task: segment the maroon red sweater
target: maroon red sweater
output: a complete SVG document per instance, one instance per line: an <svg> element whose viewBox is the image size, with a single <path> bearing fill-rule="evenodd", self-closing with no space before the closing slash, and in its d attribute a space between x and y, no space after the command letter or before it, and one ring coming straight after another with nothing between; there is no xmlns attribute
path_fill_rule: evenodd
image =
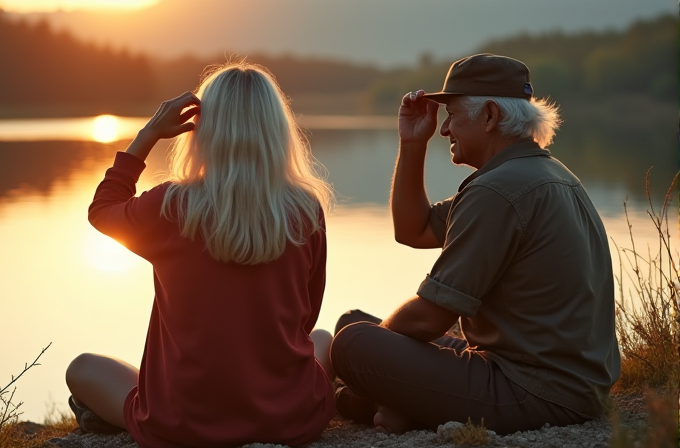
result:
<svg viewBox="0 0 680 448"><path fill-rule="evenodd" d="M305 244L299 247L289 244L281 257L271 263L249 266L220 262L212 259L199 235L193 242L181 236L177 223L161 217L161 206L168 184L161 184L135 198L135 184L146 165L131 154L119 153L97 189L89 211L89 221L101 232L112 237L152 264L155 295L137 386L128 394L124 410L127 429L141 448L224 447L256 442L296 445L308 443L318 438L334 414L334 400L330 383L314 357L310 333L318 317L325 284L326 245L325 226L320 214L321 229L309 236Z"/></svg>

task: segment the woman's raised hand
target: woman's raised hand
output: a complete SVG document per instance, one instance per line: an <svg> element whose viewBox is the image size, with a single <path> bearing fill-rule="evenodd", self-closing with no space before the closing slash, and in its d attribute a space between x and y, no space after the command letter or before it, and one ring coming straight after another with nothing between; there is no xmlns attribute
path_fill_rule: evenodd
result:
<svg viewBox="0 0 680 448"><path fill-rule="evenodd" d="M159 108L143 129L149 134L157 139L173 138L183 133L193 130L195 127L195 123L189 120L196 115L200 113L200 101L192 92L187 92L175 98L163 102Z"/></svg>
<svg viewBox="0 0 680 448"><path fill-rule="evenodd" d="M200 113L200 101L192 92L187 92L170 100L163 102L152 118L149 121L139 132L128 148L126 152L144 161L155 144L161 139L173 138L183 133L191 131L195 128L195 123L189 120Z"/></svg>

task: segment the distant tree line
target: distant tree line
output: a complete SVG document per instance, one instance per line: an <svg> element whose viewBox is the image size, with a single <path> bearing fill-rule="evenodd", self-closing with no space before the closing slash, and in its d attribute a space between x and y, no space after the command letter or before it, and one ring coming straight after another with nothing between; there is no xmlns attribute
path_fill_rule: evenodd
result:
<svg viewBox="0 0 680 448"><path fill-rule="evenodd" d="M476 49L477 53L494 53L516 58L526 63L531 71L532 80L537 97L549 97L563 103L582 98L599 99L623 95L640 95L663 101L677 102L679 41L677 17L664 15L654 19L635 22L624 31L588 32L568 34L558 31L536 35L525 34L491 41ZM444 75L453 60L436 63L430 55L422 54L420 66L410 70L400 70L377 78L368 89L372 104L378 107L385 106L394 107L404 93L420 88L430 91L441 91Z"/></svg>
<svg viewBox="0 0 680 448"><path fill-rule="evenodd" d="M154 79L148 58L141 56L134 56L126 51L115 51L80 42L67 33L53 31L44 21L35 25L10 20L0 11L0 105L3 111L21 111L47 107L55 109L62 107L72 110L82 109L94 113L103 112L111 108L127 107L155 99Z"/></svg>
<svg viewBox="0 0 680 448"><path fill-rule="evenodd" d="M261 54L249 54L247 60L265 66L273 73L281 87L288 95L305 94L326 94L331 95L352 92L362 92L384 73L374 66L354 64L330 59L302 58L288 55L276 56ZM193 90L198 84L202 73L206 67L232 61L237 61L247 57L236 53L205 60L190 56L169 60L156 59L151 62L162 98L186 90Z"/></svg>
<svg viewBox="0 0 680 448"><path fill-rule="evenodd" d="M8 19L0 10L0 116L93 114L106 112L132 115L151 114L160 101L196 87L205 66L243 57L235 55L203 59L190 56L165 60L81 42L65 32L55 32L45 22L34 25ZM532 79L538 96L548 96L562 103L581 98L604 98L623 95L639 95L667 102L677 102L678 61L678 33L677 18L667 15L654 19L636 22L623 31L571 33L554 32L538 35L522 35L491 41L476 50L510 56L525 61L532 71ZM294 98L299 95L323 95L330 98L356 94L363 97L364 112L393 112L403 93L421 88L430 91L440 90L450 63L462 54L445 61L437 61L425 52L416 67L389 70L337 60L256 54L248 55L248 59L265 65L273 72L285 92Z"/></svg>

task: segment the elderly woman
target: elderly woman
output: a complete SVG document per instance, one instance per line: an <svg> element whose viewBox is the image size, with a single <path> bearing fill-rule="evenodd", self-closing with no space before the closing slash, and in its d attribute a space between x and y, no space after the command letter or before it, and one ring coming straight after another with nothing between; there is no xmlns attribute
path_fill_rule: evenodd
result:
<svg viewBox="0 0 680 448"><path fill-rule="evenodd" d="M302 445L317 440L335 412L328 356L330 334L322 330L312 331L319 313L325 284L326 244L324 212L333 196L327 184L314 173L312 158L283 95L272 76L262 67L240 62L219 67L204 79L196 95L188 92L163 104L126 150L117 157L97 189L88 214L92 225L153 264L155 296L140 370L118 359L92 354L79 355L69 366L65 376L72 395L70 403L83 430L98 432L128 431L141 448L225 447L257 442ZM145 166L145 159L159 138L174 138L171 179L135 198L135 185Z"/></svg>

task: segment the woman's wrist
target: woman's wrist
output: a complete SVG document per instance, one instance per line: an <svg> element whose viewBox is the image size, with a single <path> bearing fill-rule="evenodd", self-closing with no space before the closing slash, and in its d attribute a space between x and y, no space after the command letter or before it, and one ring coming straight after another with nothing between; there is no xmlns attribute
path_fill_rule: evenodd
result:
<svg viewBox="0 0 680 448"><path fill-rule="evenodd" d="M145 160L153 147L159 139L152 134L148 128L144 128L139 131L137 135L127 148L126 153L133 155L143 161Z"/></svg>

